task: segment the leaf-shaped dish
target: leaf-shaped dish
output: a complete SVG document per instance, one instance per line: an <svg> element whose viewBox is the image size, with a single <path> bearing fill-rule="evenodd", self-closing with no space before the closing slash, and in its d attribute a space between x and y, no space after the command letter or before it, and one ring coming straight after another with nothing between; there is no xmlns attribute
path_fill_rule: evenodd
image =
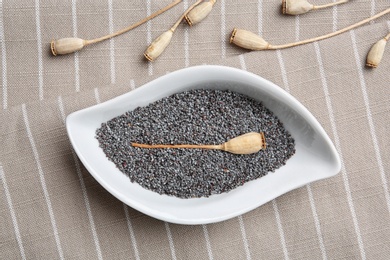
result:
<svg viewBox="0 0 390 260"><path fill-rule="evenodd" d="M184 69L168 74L150 82L135 90L105 102L73 113L67 117L66 125L70 140L77 154L84 165L95 179L107 190L117 198L134 209L161 220L181 224L203 224L221 221L234 217L252 210L285 193L314 181L333 176L339 172L341 165L339 157L334 146L322 127L309 111L292 96L274 84L252 73L229 67L204 65ZM143 188L136 183L131 183L128 177L117 169L115 165L106 158L95 137L95 131L102 123L137 107L147 105L164 97L187 90L200 88L230 90L249 96L261 102L276 115L295 139L296 147L296 153L288 160L286 164L274 172L256 180L247 183L229 192L204 198L182 199L165 195L161 195Z"/></svg>

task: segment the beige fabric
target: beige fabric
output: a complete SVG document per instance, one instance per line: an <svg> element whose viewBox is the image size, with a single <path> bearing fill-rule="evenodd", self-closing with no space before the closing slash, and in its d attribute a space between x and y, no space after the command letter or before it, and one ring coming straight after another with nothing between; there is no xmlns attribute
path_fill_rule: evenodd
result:
<svg viewBox="0 0 390 260"><path fill-rule="evenodd" d="M390 149L389 125L390 121L390 92L389 88L390 52L388 47L379 68L372 70L364 67L365 56L371 45L390 31L389 15L355 30L320 42L279 51L247 52L228 43L231 30L236 26L263 35L270 43L279 44L307 38L337 30L389 7L390 1L356 0L337 7L313 12L297 17L280 15L280 1L262 0L218 1L207 19L193 27L179 26L170 46L155 63L147 63L141 55L150 41L169 28L191 1L185 1L171 10L129 33L103 43L87 47L75 55L52 57L49 52L50 39L74 36L90 39L124 27L166 5L171 1L118 1L36 1L6 0L0 2L1 77L0 152L0 259L387 259L390 253ZM118 96L170 71L199 64L218 64L244 69L268 79L288 91L307 107L320 122L333 141L342 159L342 170L337 176L316 182L288 193L267 204L237 218L209 225L185 226L165 223L142 214L126 206L103 189L84 168L71 148L64 125L65 116L72 112ZM312 0L318 5L329 1Z"/></svg>

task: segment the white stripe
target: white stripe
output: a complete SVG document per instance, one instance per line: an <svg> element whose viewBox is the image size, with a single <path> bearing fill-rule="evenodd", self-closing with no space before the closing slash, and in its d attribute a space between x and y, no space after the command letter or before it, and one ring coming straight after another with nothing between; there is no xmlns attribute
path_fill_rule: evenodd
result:
<svg viewBox="0 0 390 260"><path fill-rule="evenodd" d="M82 190L83 195L85 204L86 204L87 213L90 224L97 255L99 260L103 259L101 250L98 236L92 213L86 188L83 178L82 173L78 159L78 158L74 150L72 148L72 153L76 168L76 169L80 183Z"/></svg>
<svg viewBox="0 0 390 260"><path fill-rule="evenodd" d="M4 32L3 17L3 9L2 0L0 0L0 39L1 43L2 59L2 85L3 105L3 109L7 109L8 103L8 98L7 85L8 87L7 78L7 66L6 49Z"/></svg>
<svg viewBox="0 0 390 260"><path fill-rule="evenodd" d="M187 26L184 31L184 45L185 61L185 67L189 67L190 66L189 49L189 31Z"/></svg>
<svg viewBox="0 0 390 260"><path fill-rule="evenodd" d="M5 175L1 164L0 167L0 179L2 180L4 191L6 198L11 217L13 223L14 229L15 234L19 248L20 253L22 259L26 259L25 253L24 250L18 225L14 209L13 208L12 201L8 187L7 183L6 182Z"/></svg>
<svg viewBox="0 0 390 260"><path fill-rule="evenodd" d="M207 251L208 252L209 260L213 260L213 254L212 252L210 240L208 232L207 227L206 225L202 225L203 230L205 238Z"/></svg>
<svg viewBox="0 0 390 260"><path fill-rule="evenodd" d="M99 91L98 93L98 88L95 88L94 90L94 94L96 102L97 103L101 103L100 98Z"/></svg>
<svg viewBox="0 0 390 260"><path fill-rule="evenodd" d="M151 21L150 19L147 23L147 46L149 46L150 45L152 41L151 25ZM147 8L147 16L151 15L151 0L147 0L146 2ZM153 66L152 62L148 62L148 74L149 76L153 75Z"/></svg>
<svg viewBox="0 0 390 260"><path fill-rule="evenodd" d="M79 92L80 90L80 86L79 67L79 56L77 51L74 55L75 76L75 86L76 92ZM76 1L78 0L72 0L72 18L73 36L76 37L77 37L77 16Z"/></svg>
<svg viewBox="0 0 390 260"><path fill-rule="evenodd" d="M174 260L176 260L176 256L174 244L170 228L168 223L166 222L165 221L165 226L167 234L170 247L172 258Z"/></svg>
<svg viewBox="0 0 390 260"><path fill-rule="evenodd" d="M277 50L276 52L280 67L281 70L283 83L287 92L290 92L289 84L288 83L287 74L286 72L284 63L282 55L280 50Z"/></svg>
<svg viewBox="0 0 390 260"><path fill-rule="evenodd" d="M325 248L323 241L323 238L316 209L314 199L311 190L310 184L307 185L308 195L311 207L317 233L317 234L319 241L320 249L324 260L327 259ZM290 92L289 86L283 59L282 60L282 55L280 51L277 52L279 63L281 68L284 85L287 92Z"/></svg>
<svg viewBox="0 0 390 260"><path fill-rule="evenodd" d="M139 253L135 236L132 226L129 214L127 205L123 203L124 209L125 214L129 231L133 247L136 260L140 260ZM100 104L100 98L98 90L98 88L94 88L96 103ZM130 80L133 81L135 80Z"/></svg>
<svg viewBox="0 0 390 260"><path fill-rule="evenodd" d="M298 41L299 41L300 35L300 17L301 16L297 15L295 17L295 40Z"/></svg>
<svg viewBox="0 0 390 260"><path fill-rule="evenodd" d="M354 227L358 242L360 252L362 260L366 259L365 252L356 214L350 188L348 176L346 171L341 148L340 141L337 130L332 106L325 74L318 42L314 42L315 49L320 72L321 79L325 96L326 103L329 114L331 126L334 138L336 149L338 150L341 160L341 171L346 192L347 200L351 213Z"/></svg>
<svg viewBox="0 0 390 260"><path fill-rule="evenodd" d="M323 260L327 260L327 256L325 246L323 241L323 237L319 220L316 208L315 203L310 184L306 185L306 186L308 194L313 216L316 230L319 241L319 244Z"/></svg>
<svg viewBox="0 0 390 260"><path fill-rule="evenodd" d="M284 233L280 217L279 211L277 205L276 200L275 198L272 202L273 207L279 232L282 247L284 255L284 258L287 260L289 259L288 252L284 235ZM282 55L280 50L277 50L277 56L281 70L283 83L284 83L285 89L288 92L290 92L287 76Z"/></svg>
<svg viewBox="0 0 390 260"><path fill-rule="evenodd" d="M284 254L284 258L287 260L289 259L289 257L283 229L277 204L276 200L275 198L272 202L273 207L279 233L281 242L282 249ZM290 93L287 76L282 55L280 50L276 50L278 61L281 69L283 84L284 82L285 90Z"/></svg>
<svg viewBox="0 0 390 260"><path fill-rule="evenodd" d="M77 25L77 0L72 0L72 22L73 36L76 37L77 37L77 28L78 30Z"/></svg>
<svg viewBox="0 0 390 260"><path fill-rule="evenodd" d="M64 124L66 121L66 115L64 109L63 100L62 102L62 98L60 95L58 98L58 102L61 115L61 117Z"/></svg>
<svg viewBox="0 0 390 260"><path fill-rule="evenodd" d="M226 54L226 30L225 5L225 0L221 0L221 47L222 45L221 52L222 58L225 58Z"/></svg>
<svg viewBox="0 0 390 260"><path fill-rule="evenodd" d="M276 200L273 200L273 205L280 235L285 259L288 259L288 253L284 236L284 234L276 202ZM280 50L277 50L277 55L282 74L283 83L284 83L286 91L289 92L289 88L287 76L282 55ZM320 245L322 253L326 251L325 250L323 244L322 237L319 225L316 224L317 232L319 235ZM312 197L311 193L309 193L309 199L313 201L313 202L312 204L311 202L314 219L318 222L318 217L315 209L314 200ZM241 68L246 71L246 66L244 56L239 54ZM245 247L247 255L247 258L250 259L250 254L247 242ZM244 246L245 244L246 238L245 240L244 238ZM318 233L319 230L320 233Z"/></svg>
<svg viewBox="0 0 390 260"><path fill-rule="evenodd" d="M134 90L136 88L135 81L136 80L132 79L130 81L130 86L131 90Z"/></svg>
<svg viewBox="0 0 390 260"><path fill-rule="evenodd" d="M43 171L41 165L38 152L36 146L36 145L31 132L27 113L26 107L25 103L24 105L23 103L22 108L23 117L27 133L36 163L38 170L40 180L44 195L47 205L53 231L56 244L60 259L64 259L63 252L62 250L55 219L52 207L51 202L47 188Z"/></svg>
<svg viewBox="0 0 390 260"><path fill-rule="evenodd" d="M132 242L135 258L136 260L140 260L139 253L135 236L131 221L128 210L128 206L127 205L123 203L125 215L126 216L127 224L129 230L130 236Z"/></svg>
<svg viewBox="0 0 390 260"><path fill-rule="evenodd" d="M260 37L263 33L263 0L258 0L258 35L260 35Z"/></svg>
<svg viewBox="0 0 390 260"><path fill-rule="evenodd" d="M362 68L363 66L361 63L356 43L355 35L354 31L351 31L351 35L353 48L357 67L364 101L365 106L370 130L371 137L373 142L374 149L378 165L385 197L387 204L388 210L390 213L390 197L386 175L384 168L381 154L376 134L375 126L373 120L369 102L369 98L367 93L367 89Z"/></svg>
<svg viewBox="0 0 390 260"><path fill-rule="evenodd" d="M39 0L35 0L35 7L36 33L37 37L38 63L38 71L39 91L39 96L40 100L43 100L43 62L42 51L41 34L40 15L40 11Z"/></svg>
<svg viewBox="0 0 390 260"><path fill-rule="evenodd" d="M79 56L77 52L74 55L75 72L75 86L76 92L79 92L80 90L80 85L79 68Z"/></svg>
<svg viewBox="0 0 390 260"><path fill-rule="evenodd" d="M129 230L130 236L132 243L136 260L138 260L140 259L138 249L136 240L133 228L131 222L129 214L127 205L123 203L125 215L126 216L127 224ZM100 99L98 89L96 88L94 89L95 95L96 103L100 103ZM131 83L135 81L133 80L131 80ZM99 249L100 251L100 246ZM97 239L97 236L96 237Z"/></svg>
<svg viewBox="0 0 390 260"><path fill-rule="evenodd" d="M278 208L276 201L276 199L275 198L272 202L273 207L275 216L278 229L280 237L282 249L284 254L284 258L287 260L289 259L288 252L285 240L283 228L281 222L280 216Z"/></svg>
<svg viewBox="0 0 390 260"><path fill-rule="evenodd" d="M60 96L58 96L58 106L60 110L62 121L65 125L66 119L65 111L64 107L64 103L62 101L62 97Z"/></svg>
<svg viewBox="0 0 390 260"><path fill-rule="evenodd" d="M239 54L239 57L241 69L246 71L247 70L244 56L243 55L242 53L240 56Z"/></svg>
<svg viewBox="0 0 390 260"><path fill-rule="evenodd" d="M85 184L79 162L78 158L73 148L71 148L72 153L76 168L77 173L80 183L82 190L85 206L86 204L87 213L90 224L95 245L97 253L98 259L103 259L102 256L101 250L97 233L91 209L87 192ZM59 96L58 99L58 103L63 123L65 124L66 117L64 107L61 96Z"/></svg>
<svg viewBox="0 0 390 260"><path fill-rule="evenodd" d="M370 16L374 16L375 14L376 4L375 3L376 1L375 0L371 0L371 11ZM370 24L373 24L374 22L375 21L370 21Z"/></svg>
<svg viewBox="0 0 390 260"><path fill-rule="evenodd" d="M337 27L338 21L338 12L337 5L336 5L334 6L333 7L333 31L337 31L338 25ZM337 0L333 0L333 2L339 1Z"/></svg>
<svg viewBox="0 0 390 260"><path fill-rule="evenodd" d="M245 227L242 216L240 216L242 215L238 216L239 224L243 240L244 247L246 254L246 258L249 260L251 259L251 256L248 244L248 242L246 234Z"/></svg>
<svg viewBox="0 0 390 260"><path fill-rule="evenodd" d="M114 38L111 38L110 41L110 64L111 80L111 84L115 84L116 79L115 62L115 53ZM112 0L108 0L108 6L109 24L109 34L110 34L114 32L113 17L113 9Z"/></svg>
<svg viewBox="0 0 390 260"><path fill-rule="evenodd" d="M189 50L189 33L188 26L186 26L184 30L184 45L185 63L185 67L188 67L190 65ZM186 0L183 2L184 6L184 10L187 10L188 8L188 1Z"/></svg>

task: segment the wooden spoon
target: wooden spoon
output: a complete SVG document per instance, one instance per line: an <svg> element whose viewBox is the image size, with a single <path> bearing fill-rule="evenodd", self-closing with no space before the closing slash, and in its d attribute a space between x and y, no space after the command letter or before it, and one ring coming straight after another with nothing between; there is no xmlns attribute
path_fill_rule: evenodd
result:
<svg viewBox="0 0 390 260"><path fill-rule="evenodd" d="M250 154L255 153L262 149L265 149L266 147L265 137L263 132L258 133L256 132L251 132L239 136L232 139L222 144L216 145L194 145L188 144L168 145L164 144L158 145L152 145L135 143L131 143L132 147L147 148L184 148L207 149L217 149L236 154Z"/></svg>

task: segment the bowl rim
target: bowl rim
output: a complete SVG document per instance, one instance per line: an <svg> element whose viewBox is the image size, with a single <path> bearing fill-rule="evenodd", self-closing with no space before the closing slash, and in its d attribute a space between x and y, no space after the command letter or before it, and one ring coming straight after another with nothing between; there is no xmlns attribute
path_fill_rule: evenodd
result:
<svg viewBox="0 0 390 260"><path fill-rule="evenodd" d="M296 99L290 94L275 84L257 75L250 72L231 67L216 65L201 65L182 69L166 74L151 81L141 86L136 89L109 100L80 110L74 112L68 115L66 119L66 127L69 138L73 148L78 156L80 160L88 171L97 181L101 185L109 192L124 203L133 208L145 214L161 220L173 223L191 225L213 223L229 219L240 215L256 208L275 198L271 198L267 201L258 205L253 205L232 213L217 217L212 218L192 219L179 219L169 214L161 214L150 208L145 206L141 203L130 199L123 194L114 189L98 174L92 168L89 161L85 158L83 154L80 150L73 136L74 132L72 121L78 116L100 107L104 108L116 103L147 88L152 88L160 82L173 78L178 77L182 74L200 73L205 70L221 70L225 73L231 73L240 74L244 77L248 77L256 79L260 83L259 87L271 92L278 97L282 97L298 110L297 114L304 115L316 129L324 139L334 158L335 164L334 171L325 177L315 179L314 181L330 177L337 174L341 168L341 161L336 149L331 140L315 117ZM276 196L277 197L292 190L312 182L310 181L302 185L293 187ZM205 199L203 198L195 198L198 199Z"/></svg>

